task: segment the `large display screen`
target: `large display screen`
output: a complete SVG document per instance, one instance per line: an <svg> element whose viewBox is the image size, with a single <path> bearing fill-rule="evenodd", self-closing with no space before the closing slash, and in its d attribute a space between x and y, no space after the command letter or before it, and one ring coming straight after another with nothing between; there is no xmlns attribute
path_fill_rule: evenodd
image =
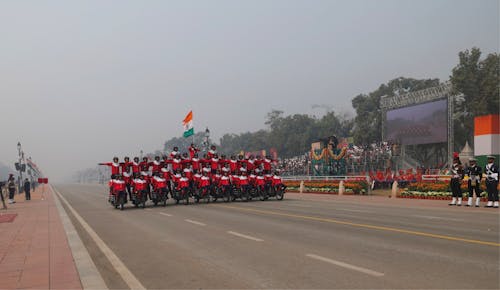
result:
<svg viewBox="0 0 500 290"><path fill-rule="evenodd" d="M396 142L405 145L427 144L434 143L442 143L447 142L447 99L441 100L387 111L386 118L386 140Z"/></svg>

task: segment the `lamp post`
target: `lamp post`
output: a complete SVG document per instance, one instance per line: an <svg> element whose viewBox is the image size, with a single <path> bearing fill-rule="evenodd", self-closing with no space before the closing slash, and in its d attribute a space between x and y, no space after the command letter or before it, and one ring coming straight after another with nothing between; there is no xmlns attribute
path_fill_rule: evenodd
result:
<svg viewBox="0 0 500 290"><path fill-rule="evenodd" d="M19 172L18 187L18 192L21 193L22 193L22 184L21 186L22 181L22 177L23 167L22 162L24 158L24 152L22 151L22 147L20 142L17 143L18 155L19 159L18 162L18 166L17 168Z"/></svg>
<svg viewBox="0 0 500 290"><path fill-rule="evenodd" d="M207 152L208 152L209 147L209 143L210 131L207 126L205 133L205 139L203 143L204 147L204 151Z"/></svg>

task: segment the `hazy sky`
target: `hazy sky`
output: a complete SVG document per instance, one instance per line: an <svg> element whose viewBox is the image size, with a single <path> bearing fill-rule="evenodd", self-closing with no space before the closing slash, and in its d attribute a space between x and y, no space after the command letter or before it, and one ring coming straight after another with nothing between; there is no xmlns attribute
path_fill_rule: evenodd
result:
<svg viewBox="0 0 500 290"><path fill-rule="evenodd" d="M161 148L165 140L182 134L181 120L191 108L194 112L194 129L203 130L207 125L216 138L231 131L236 133L263 128L265 115L273 108L281 109L288 113L322 114L323 110L310 108L314 104L328 104L339 112L352 111L350 100L357 94L370 92L390 79L401 76L419 78L437 77L445 81L457 62L457 52L476 46L486 53L499 51L499 1L421 1L290 1L13 1L0 1L0 87L2 136L0 140L0 161L11 165L17 157L16 143L20 139L27 155L31 155L52 181L70 175L75 171L109 159L113 156L136 155L142 149L146 152Z"/></svg>

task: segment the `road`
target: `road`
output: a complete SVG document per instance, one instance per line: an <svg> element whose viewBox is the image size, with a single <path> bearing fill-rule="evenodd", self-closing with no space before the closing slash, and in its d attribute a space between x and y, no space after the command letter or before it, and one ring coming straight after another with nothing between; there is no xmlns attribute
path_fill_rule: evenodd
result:
<svg viewBox="0 0 500 290"><path fill-rule="evenodd" d="M499 210L480 208L448 207L444 201L392 200L380 197L342 197L287 193L283 201L265 201L183 205L173 205L171 199L166 207L150 207L146 209L127 208L123 211L113 209L106 201L106 187L99 185L62 185L54 187L94 231L145 288L319 288L372 288L499 289ZM74 214L69 215L103 278L109 288L129 288L126 280L120 270L115 269L105 253L77 221Z"/></svg>

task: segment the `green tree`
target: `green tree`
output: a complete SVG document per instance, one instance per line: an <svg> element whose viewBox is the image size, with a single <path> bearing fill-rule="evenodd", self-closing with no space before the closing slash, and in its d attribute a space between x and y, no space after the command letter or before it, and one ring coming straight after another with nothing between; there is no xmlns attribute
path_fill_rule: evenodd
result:
<svg viewBox="0 0 500 290"><path fill-rule="evenodd" d="M455 133L455 150L460 150L464 145L466 141L473 145L473 120L475 116L491 114L498 114L499 110L499 88L500 78L499 74L500 56L496 53L489 54L485 59L481 60L481 50L475 47L470 50L466 50L459 53L459 62L455 68L453 68L451 77L449 78L455 92L462 94L462 98L457 99L455 105L454 119Z"/></svg>

